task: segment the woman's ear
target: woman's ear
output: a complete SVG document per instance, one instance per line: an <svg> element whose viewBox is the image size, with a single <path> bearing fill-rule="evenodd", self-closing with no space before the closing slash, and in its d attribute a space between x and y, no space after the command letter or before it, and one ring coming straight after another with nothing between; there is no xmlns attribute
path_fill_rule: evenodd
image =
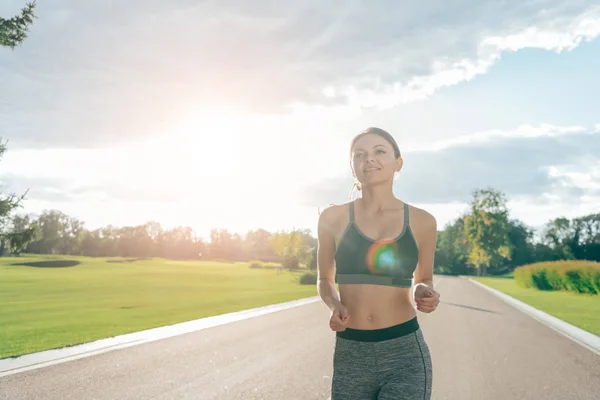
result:
<svg viewBox="0 0 600 400"><path fill-rule="evenodd" d="M396 172L400 172L401 168L402 170L403 163L403 159L400 157L398 157L397 160L397 167L395 169Z"/></svg>

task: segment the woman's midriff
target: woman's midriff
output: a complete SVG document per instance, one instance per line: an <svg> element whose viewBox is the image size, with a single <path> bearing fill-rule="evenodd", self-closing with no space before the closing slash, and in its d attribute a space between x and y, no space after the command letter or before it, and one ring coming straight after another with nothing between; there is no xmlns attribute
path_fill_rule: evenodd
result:
<svg viewBox="0 0 600 400"><path fill-rule="evenodd" d="M379 329L388 327L408 321L416 316L416 312L410 300L411 292L411 288L401 288L378 285L354 284L339 285L340 299L348 311L350 318L346 327L356 329Z"/></svg>

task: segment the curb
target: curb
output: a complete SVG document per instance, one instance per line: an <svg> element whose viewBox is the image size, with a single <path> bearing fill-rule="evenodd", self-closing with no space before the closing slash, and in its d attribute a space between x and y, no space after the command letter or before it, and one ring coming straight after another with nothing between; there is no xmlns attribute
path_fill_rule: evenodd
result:
<svg viewBox="0 0 600 400"><path fill-rule="evenodd" d="M600 356L600 337L590 332L584 330L555 317L497 290L470 278L467 278L473 283L487 290L515 308L567 337Z"/></svg>
<svg viewBox="0 0 600 400"><path fill-rule="evenodd" d="M179 323L172 325L159 327L99 340L79 345L54 349L28 354L13 358L0 359L0 377L6 376L35 369L83 358L111 351L184 334L251 318L291 308L313 303L321 300L319 296L312 297L280 303L219 315Z"/></svg>

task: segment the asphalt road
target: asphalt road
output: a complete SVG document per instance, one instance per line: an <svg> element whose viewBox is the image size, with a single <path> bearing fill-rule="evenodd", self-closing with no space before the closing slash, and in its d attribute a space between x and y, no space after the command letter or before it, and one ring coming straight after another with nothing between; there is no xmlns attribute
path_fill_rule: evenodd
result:
<svg viewBox="0 0 600 400"><path fill-rule="evenodd" d="M327 326L328 311L320 302L175 337L0 378L0 400L85 400L202 399L325 400L329 395L334 335ZM443 277L436 283L443 299L437 311L431 315L420 314L419 319L430 348L434 366L432 399L517 400L521 399L568 400L597 399L600 392L600 357L549 328L516 310L488 292L465 279Z"/></svg>

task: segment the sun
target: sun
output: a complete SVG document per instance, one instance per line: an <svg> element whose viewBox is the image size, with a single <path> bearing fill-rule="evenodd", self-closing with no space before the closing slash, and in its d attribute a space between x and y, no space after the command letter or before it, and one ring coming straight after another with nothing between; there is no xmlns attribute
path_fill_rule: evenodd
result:
<svg viewBox="0 0 600 400"><path fill-rule="evenodd" d="M258 116L220 109L189 112L167 131L136 146L132 163L142 163L136 169L136 184L171 194L178 200L169 207L168 221L185 221L194 224L224 226L243 223L252 216L245 212L240 212L241 208L251 208L255 199L248 194L253 191L256 171L260 171L260 179L269 181L269 174L278 172L271 164L268 168L261 168L261 163L272 162L273 153L279 150L279 142L271 140L275 131L271 121ZM269 196L269 193L262 192L260 196Z"/></svg>

